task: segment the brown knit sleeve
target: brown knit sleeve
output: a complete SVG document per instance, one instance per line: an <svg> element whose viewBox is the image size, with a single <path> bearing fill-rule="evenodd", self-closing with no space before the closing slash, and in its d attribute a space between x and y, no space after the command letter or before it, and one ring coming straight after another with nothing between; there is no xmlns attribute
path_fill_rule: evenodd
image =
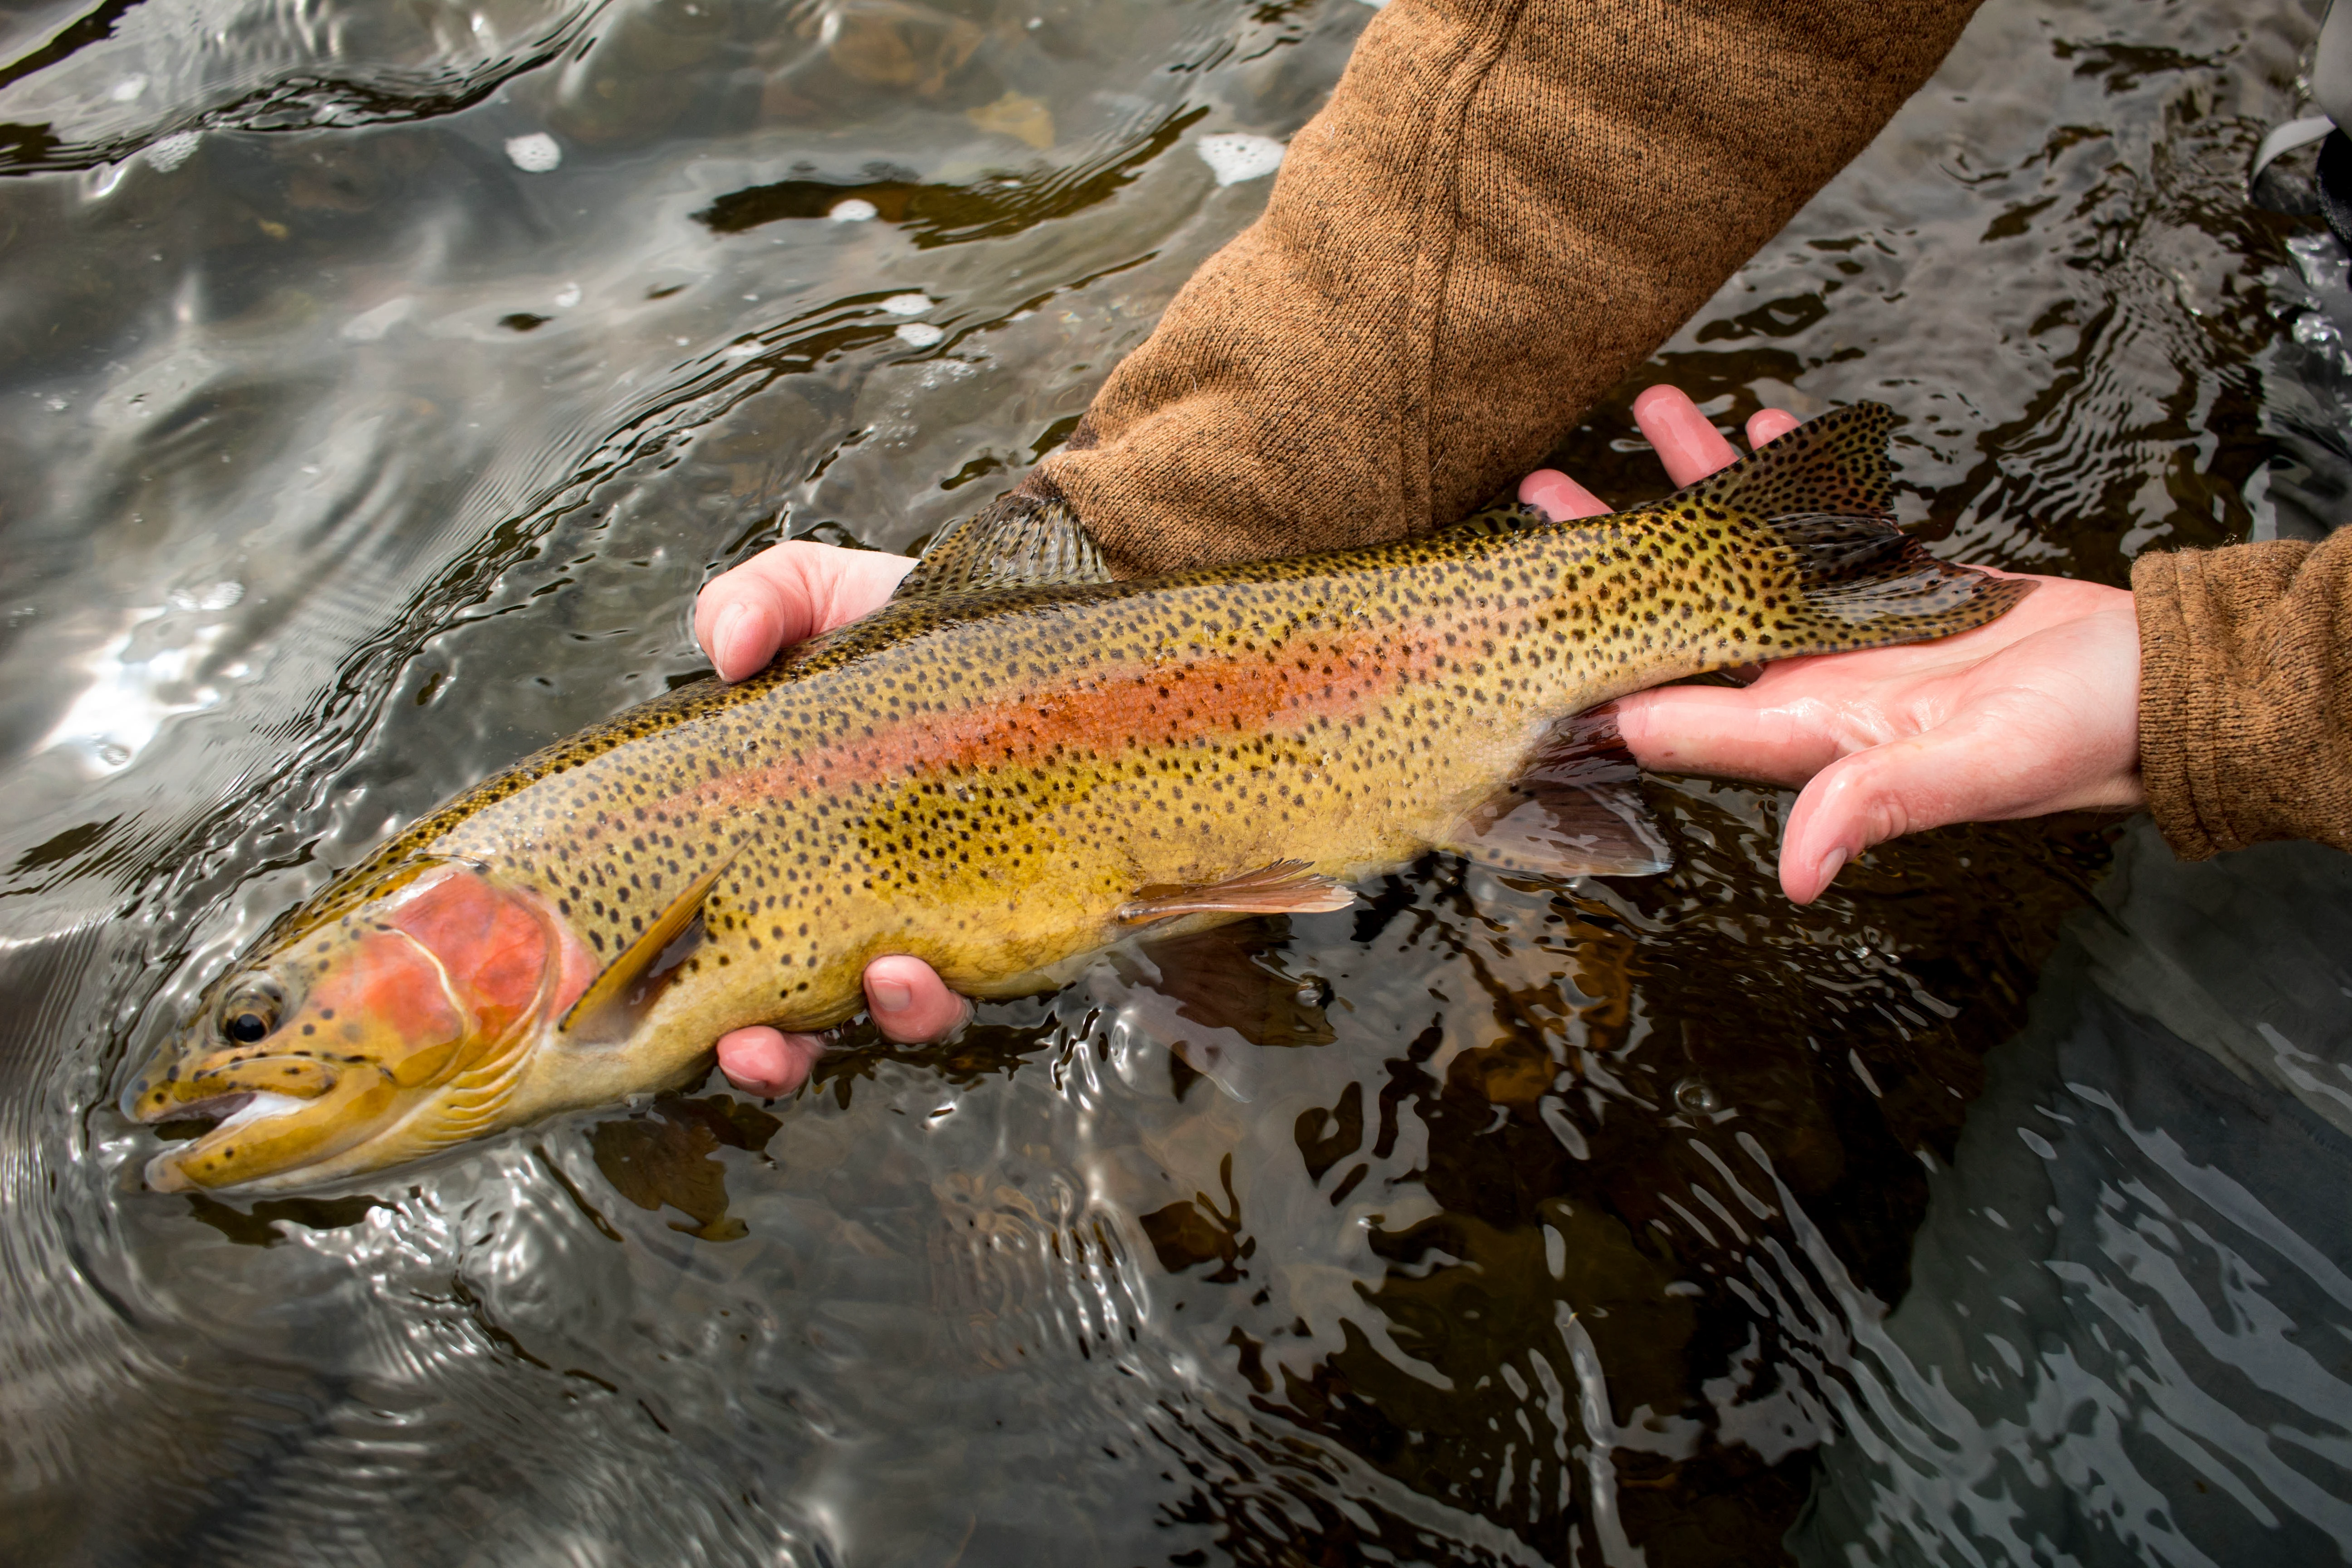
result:
<svg viewBox="0 0 2352 1568"><path fill-rule="evenodd" d="M1264 216L1194 275L1149 339L1108 378L1074 438L1006 500L1013 506L1066 500L1123 574L1391 539L1463 516L1534 465L1602 393L1661 343L1873 136L1940 61L1974 10L1974 0L1395 0L1370 23L1329 103L1295 137Z"/></svg>
<svg viewBox="0 0 2352 1568"><path fill-rule="evenodd" d="M2141 640L2140 748L2143 779L2151 812L2175 853L2193 860L2267 839L2311 838L2352 850L2352 528L2319 544L2273 541L2211 551L2144 555L2134 566L2133 587Z"/></svg>

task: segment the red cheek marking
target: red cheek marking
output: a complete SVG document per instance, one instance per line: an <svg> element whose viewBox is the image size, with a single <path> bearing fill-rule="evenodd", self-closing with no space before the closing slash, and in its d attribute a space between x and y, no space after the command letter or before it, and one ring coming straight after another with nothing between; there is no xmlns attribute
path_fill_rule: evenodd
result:
<svg viewBox="0 0 2352 1568"><path fill-rule="evenodd" d="M557 1020L562 1018L583 994L604 968L604 962L565 925L557 921L560 944L559 973L547 1016Z"/></svg>
<svg viewBox="0 0 2352 1568"><path fill-rule="evenodd" d="M499 900L478 873L455 868L422 881L385 917L384 923L406 932L446 961L450 953L467 952L484 936L495 917Z"/></svg>
<svg viewBox="0 0 2352 1568"><path fill-rule="evenodd" d="M549 938L545 923L517 894L505 892L471 869L453 868L422 887L390 913L384 922L406 933L440 961L458 998L475 1014L479 1033L499 1035L535 1002L547 968Z"/></svg>
<svg viewBox="0 0 2352 1568"><path fill-rule="evenodd" d="M552 941L555 975L542 1017L561 1020L603 970L606 960L593 952L560 915L551 900L531 889L517 889L512 895L515 908L537 927L539 945L530 949L531 984L535 987L549 961L546 942Z"/></svg>
<svg viewBox="0 0 2352 1568"><path fill-rule="evenodd" d="M371 935L359 942L344 968L312 994L314 1006L332 1008L339 1018L373 1021L412 1048L424 1048L459 1038L465 1026L446 998L439 974L429 961L409 942L392 935Z"/></svg>
<svg viewBox="0 0 2352 1568"><path fill-rule="evenodd" d="M470 991L486 1026L500 1027L526 1010L537 997L547 965L547 936L543 925L527 910L509 902L501 904L481 939L470 973L453 966L452 974L462 991Z"/></svg>

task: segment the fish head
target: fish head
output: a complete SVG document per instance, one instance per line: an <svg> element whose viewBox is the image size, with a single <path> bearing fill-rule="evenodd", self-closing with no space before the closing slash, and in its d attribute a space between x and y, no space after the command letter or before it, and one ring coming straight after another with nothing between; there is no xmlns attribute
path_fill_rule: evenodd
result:
<svg viewBox="0 0 2352 1568"><path fill-rule="evenodd" d="M214 984L196 1014L124 1091L125 1113L149 1124L215 1120L211 1130L151 1160L145 1179L155 1190L281 1190L385 1167L495 1130L514 1119L509 1110L526 1059L595 972L588 956L541 897L468 863L440 860L395 865L363 889L331 891L320 916L303 920Z"/></svg>

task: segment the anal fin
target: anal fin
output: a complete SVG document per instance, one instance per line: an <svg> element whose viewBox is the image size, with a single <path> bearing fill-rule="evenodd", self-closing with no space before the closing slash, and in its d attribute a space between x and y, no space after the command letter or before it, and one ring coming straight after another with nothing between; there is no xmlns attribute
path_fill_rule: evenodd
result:
<svg viewBox="0 0 2352 1568"><path fill-rule="evenodd" d="M642 984L668 971L662 960L671 946L688 934L711 889L730 861L723 858L687 885L656 920L646 927L624 952L614 959L565 1013L558 1032L577 1037L599 1038L625 1033L635 1014L651 999ZM684 954L672 955L673 964Z"/></svg>
<svg viewBox="0 0 2352 1568"><path fill-rule="evenodd" d="M1671 868L1673 854L1633 784L1570 787L1525 784L1499 792L1468 814L1444 847L1499 870L1558 879L1591 875L1651 876Z"/></svg>
<svg viewBox="0 0 2352 1568"><path fill-rule="evenodd" d="M1333 879L1310 870L1304 861L1284 860L1211 884L1177 887L1149 887L1118 910L1115 917L1124 924L1141 924L1189 914L1229 913L1236 915L1327 912L1348 908L1356 900L1353 891Z"/></svg>
<svg viewBox="0 0 2352 1568"><path fill-rule="evenodd" d="M1504 871L1561 879L1591 875L1637 876L1662 873L1674 864L1671 847L1644 805L1634 782L1640 772L1616 730L1612 708L1605 706L1559 722L1540 741L1518 777L1472 809L1438 847Z"/></svg>

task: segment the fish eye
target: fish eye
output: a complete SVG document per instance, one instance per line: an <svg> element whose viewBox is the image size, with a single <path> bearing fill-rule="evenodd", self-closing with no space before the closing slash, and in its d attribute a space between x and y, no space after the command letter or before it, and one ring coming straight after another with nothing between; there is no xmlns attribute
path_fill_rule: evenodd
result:
<svg viewBox="0 0 2352 1568"><path fill-rule="evenodd" d="M267 1037L278 1026L283 1001L277 987L266 980L253 979L239 984L224 1003L220 1014L220 1028L229 1040L241 1044L255 1044Z"/></svg>

